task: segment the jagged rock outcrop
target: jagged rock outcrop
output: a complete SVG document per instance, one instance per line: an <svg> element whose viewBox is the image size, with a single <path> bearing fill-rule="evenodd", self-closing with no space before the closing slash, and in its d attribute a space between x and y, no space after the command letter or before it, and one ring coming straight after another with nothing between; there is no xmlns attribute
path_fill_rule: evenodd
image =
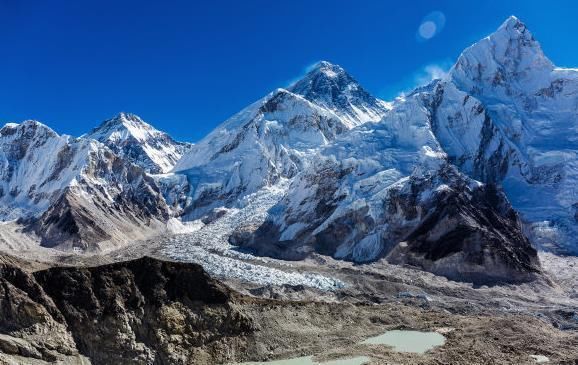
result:
<svg viewBox="0 0 578 365"><path fill-rule="evenodd" d="M31 362L37 359L52 362L63 361L68 364L84 357L94 364L165 364L214 363L226 361L235 356L235 351L246 350L247 342L254 329L251 320L235 309L233 294L224 286L208 277L199 265L164 262L147 257L132 261L90 268L53 268L30 274L8 264L0 264L0 290L3 298L0 302L0 360L2 353Z"/></svg>
<svg viewBox="0 0 578 365"><path fill-rule="evenodd" d="M76 348L73 338L68 330L63 316L50 297L46 295L42 288L36 281L33 276L16 266L19 262L13 262L2 257L0 261L0 311L0 363L15 364L22 364L47 363L59 361L63 364L83 364L83 357Z"/></svg>
<svg viewBox="0 0 578 365"><path fill-rule="evenodd" d="M408 264L420 267L425 270L458 281L465 281L477 284L486 284L530 281L536 279L541 271L537 253L523 233L518 215L510 205L502 192L497 190L495 185L461 186L462 182L450 171L442 173L441 178L450 185L439 186L430 199L420 202L416 192L432 189L434 179L412 179L409 186L396 193L395 198L388 205L389 211L403 214L406 220L415 217L416 209L421 216L417 225L385 256L389 262L397 264Z"/></svg>

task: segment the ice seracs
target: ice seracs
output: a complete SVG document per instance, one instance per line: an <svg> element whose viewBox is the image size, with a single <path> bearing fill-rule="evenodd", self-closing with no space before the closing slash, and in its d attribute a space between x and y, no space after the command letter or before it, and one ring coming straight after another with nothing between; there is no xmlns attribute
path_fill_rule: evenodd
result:
<svg viewBox="0 0 578 365"><path fill-rule="evenodd" d="M99 126L83 137L95 139L105 144L117 154L131 162L140 166L150 173L156 174L169 172L182 156L192 146L188 143L178 142L174 140L167 134L156 129L136 115L128 113L119 113L117 116L105 121Z"/></svg>

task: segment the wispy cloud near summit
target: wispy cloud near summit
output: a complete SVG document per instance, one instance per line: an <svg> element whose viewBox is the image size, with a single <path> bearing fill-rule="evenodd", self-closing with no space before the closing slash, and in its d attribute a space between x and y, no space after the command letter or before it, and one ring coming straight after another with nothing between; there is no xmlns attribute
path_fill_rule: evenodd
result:
<svg viewBox="0 0 578 365"><path fill-rule="evenodd" d="M380 97L386 100L389 100L401 95L408 93L417 87L425 85L435 79L444 79L447 75L452 65L451 60L445 60L425 65L412 73L407 77L401 80L397 83L388 87L380 93Z"/></svg>

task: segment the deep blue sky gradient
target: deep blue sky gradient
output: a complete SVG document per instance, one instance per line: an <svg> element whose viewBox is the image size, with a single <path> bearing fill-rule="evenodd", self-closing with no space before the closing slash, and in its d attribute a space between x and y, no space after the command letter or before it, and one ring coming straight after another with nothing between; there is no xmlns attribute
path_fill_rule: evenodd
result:
<svg viewBox="0 0 578 365"><path fill-rule="evenodd" d="M224 1L60 0L0 0L0 123L30 119L40 120L60 133L80 135L120 111L133 112L178 139L192 141L200 139L222 121L275 88L285 86L303 74L308 66L323 59L342 65L371 92L386 99L412 87L420 80L426 65L450 66L464 48L493 31L510 15L514 14L526 23L553 62L561 66L578 66L578 2L572 1L401 1L359 0ZM415 34L423 18L435 10L445 13L446 27L430 41L418 41Z"/></svg>

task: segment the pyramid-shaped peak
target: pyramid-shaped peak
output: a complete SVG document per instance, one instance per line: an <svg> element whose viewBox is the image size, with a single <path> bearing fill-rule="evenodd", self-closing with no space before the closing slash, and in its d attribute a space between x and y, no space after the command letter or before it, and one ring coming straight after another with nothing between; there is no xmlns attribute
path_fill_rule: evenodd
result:
<svg viewBox="0 0 578 365"><path fill-rule="evenodd" d="M451 79L462 89L476 94L483 89L492 88L503 88L510 85L524 83L533 83L533 80L544 78L544 74L551 72L554 66L544 54L540 45L535 39L524 23L515 16L511 16L492 34L469 47L463 52L450 72Z"/></svg>
<svg viewBox="0 0 578 365"><path fill-rule="evenodd" d="M125 112L121 112L112 118L106 120L86 135L86 137L94 139L104 143L108 140L125 140L128 138L133 138L140 141L143 141L155 136L163 133L144 121L138 116L134 114Z"/></svg>
<svg viewBox="0 0 578 365"><path fill-rule="evenodd" d="M525 28L525 25L520 19L513 15L511 15L505 20L499 28L500 29L514 29Z"/></svg>
<svg viewBox="0 0 578 365"><path fill-rule="evenodd" d="M516 61L526 62L530 62L536 66L544 65L551 66L550 62L544 55L540 45L534 38L532 34L523 22L514 16L509 16L496 31L465 50L460 57L459 62L462 58L467 56L474 57L480 60L484 58L493 59L497 62L503 64L512 66L520 63Z"/></svg>
<svg viewBox="0 0 578 365"><path fill-rule="evenodd" d="M175 141L166 133L156 129L151 125L145 122L137 115L125 112L121 112L114 117L105 121L99 126L83 137L89 139L93 139L102 143L113 150L116 154L141 167L146 171L152 173L164 173L170 171L176 162L190 146L189 144Z"/></svg>
<svg viewBox="0 0 578 365"><path fill-rule="evenodd" d="M518 39L523 38L530 42L536 42L532 34L521 20L514 16L510 16L505 20L495 33L490 36L495 38L498 37L504 37L507 39Z"/></svg>
<svg viewBox="0 0 578 365"><path fill-rule="evenodd" d="M332 64L331 62L324 60L322 60L315 64L314 68L327 68L336 67L340 67L340 66Z"/></svg>
<svg viewBox="0 0 578 365"><path fill-rule="evenodd" d="M287 88L289 92L299 95L314 104L329 110L346 120L349 126L354 126L369 121L376 121L380 119L387 110L385 103L370 94L351 76L340 66L326 61L320 61L314 65L304 77Z"/></svg>
<svg viewBox="0 0 578 365"><path fill-rule="evenodd" d="M149 124L143 121L138 115L132 113L122 112L121 112L117 114L117 115L110 119L106 120L103 124L107 123L110 124L124 125L125 126L128 124L134 123L149 126Z"/></svg>
<svg viewBox="0 0 578 365"><path fill-rule="evenodd" d="M113 117L102 122L100 126L96 127L93 131L113 128L118 129L124 129L138 127L148 129L154 128L150 124L146 123L142 118L135 114L125 112L121 112Z"/></svg>
<svg viewBox="0 0 578 365"><path fill-rule="evenodd" d="M340 75L346 74L345 70L341 66L333 64L327 61L320 61L314 65L308 73L309 76L314 75L321 75L332 78L336 77Z"/></svg>

